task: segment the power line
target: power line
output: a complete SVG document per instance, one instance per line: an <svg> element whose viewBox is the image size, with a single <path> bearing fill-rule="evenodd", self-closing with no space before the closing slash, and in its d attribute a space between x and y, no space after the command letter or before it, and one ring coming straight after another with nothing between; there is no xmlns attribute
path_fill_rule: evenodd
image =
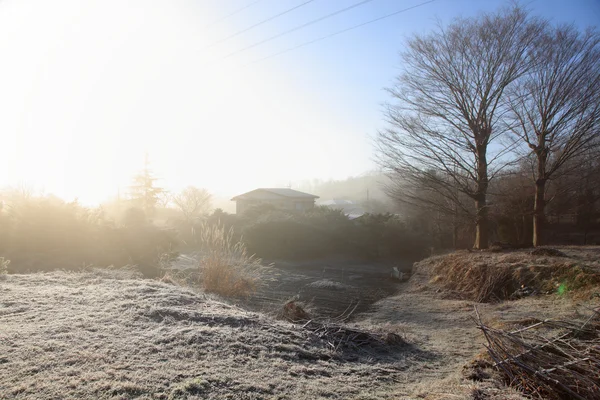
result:
<svg viewBox="0 0 600 400"><path fill-rule="evenodd" d="M215 45L219 44L239 35L248 31L263 24L273 20L297 9L314 1L315 0L308 0L298 5L283 11L277 14L265 19L246 28L236 32L233 34L215 42L205 47L205 48L209 48Z"/></svg>
<svg viewBox="0 0 600 400"><path fill-rule="evenodd" d="M257 63L300 48L329 38L349 31L366 25L372 23L391 17L396 15L425 5L433 2L437 0L430 0L389 14L387 14L382 16L350 27L315 39L311 40L278 52L257 60L251 62L245 65L249 65Z"/></svg>
<svg viewBox="0 0 600 400"><path fill-rule="evenodd" d="M270 37L238 50L231 53L223 57L222 60L226 59L232 56L260 45L298 30L332 17L367 3L374 0L364 0L344 8L331 13L295 27Z"/></svg>
<svg viewBox="0 0 600 400"><path fill-rule="evenodd" d="M204 29L206 29L224 20L237 14L258 3L263 0L256 0L251 3L236 10L220 18L205 26Z"/></svg>

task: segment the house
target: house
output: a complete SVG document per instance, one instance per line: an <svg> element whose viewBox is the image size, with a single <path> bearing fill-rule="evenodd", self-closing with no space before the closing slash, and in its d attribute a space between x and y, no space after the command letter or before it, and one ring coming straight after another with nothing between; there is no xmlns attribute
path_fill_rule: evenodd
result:
<svg viewBox="0 0 600 400"><path fill-rule="evenodd" d="M318 196L286 188L261 188L233 197L231 200L236 202L236 214L243 214L247 209L260 204L270 204L280 209L302 211L314 208L315 202Z"/></svg>

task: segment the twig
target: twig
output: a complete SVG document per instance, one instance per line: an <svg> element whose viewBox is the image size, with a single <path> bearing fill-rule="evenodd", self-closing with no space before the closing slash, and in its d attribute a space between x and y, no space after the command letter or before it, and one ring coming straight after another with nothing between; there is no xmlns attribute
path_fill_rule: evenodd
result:
<svg viewBox="0 0 600 400"><path fill-rule="evenodd" d="M600 399L600 384L597 379L600 374L600 331L596 325L591 326L593 318L588 318L582 325L569 321L561 321L550 319L538 322L524 328L511 331L491 328L484 324L476 307L474 306L477 326L483 333L487 342L485 346L496 368L503 372L509 384L530 394L549 399ZM557 337L549 338L538 332L544 327L564 330Z"/></svg>

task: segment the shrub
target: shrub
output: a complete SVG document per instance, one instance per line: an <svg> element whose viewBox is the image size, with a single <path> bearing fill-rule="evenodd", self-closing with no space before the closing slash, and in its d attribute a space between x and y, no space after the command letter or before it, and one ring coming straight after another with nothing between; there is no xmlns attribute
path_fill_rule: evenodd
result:
<svg viewBox="0 0 600 400"><path fill-rule="evenodd" d="M224 296L241 297L247 296L254 292L259 282L259 272L262 260L249 254L244 243L235 240L233 229L226 230L222 224L203 224L198 231L201 254L199 262L199 267L202 278L202 284L206 291L213 292Z"/></svg>
<svg viewBox="0 0 600 400"><path fill-rule="evenodd" d="M113 230L109 238L106 247L112 251L105 261L105 265L112 264L121 266L126 265L135 265L140 272L147 278L154 278L162 276L166 265L176 258L178 254L175 250L177 246L174 232L151 225L146 225L142 226L122 227Z"/></svg>
<svg viewBox="0 0 600 400"><path fill-rule="evenodd" d="M426 236L403 223L398 217L390 214L366 214L360 218L352 221L339 210L319 207L304 213L293 213L280 210L262 212L253 220L246 216L243 236L249 250L265 258L284 259L308 259L336 255L354 256L370 260L376 259L419 258L425 255L430 242Z"/></svg>
<svg viewBox="0 0 600 400"><path fill-rule="evenodd" d="M123 226L130 227L138 227L146 225L148 222L146 214L142 209L135 207L129 207L123 214L121 218L121 222Z"/></svg>
<svg viewBox="0 0 600 400"><path fill-rule="evenodd" d="M318 228L291 218L286 218L282 219L277 219L260 221L244 229L243 234L244 240L250 250L254 253L266 258L281 259L295 259L320 257L335 253L336 247L335 241L328 232Z"/></svg>
<svg viewBox="0 0 600 400"><path fill-rule="evenodd" d="M158 276L161 258L174 256L177 243L172 232L163 230L146 222L145 217L137 211L127 211L124 226L118 226L106 218L102 209L90 209L83 207L76 202L67 203L59 199L50 197L14 199L1 215L4 240L2 242L1 254L11 259L10 272L48 271L54 269L78 270L90 265L103 266L113 265L118 267L130 264L136 264L146 277Z"/></svg>

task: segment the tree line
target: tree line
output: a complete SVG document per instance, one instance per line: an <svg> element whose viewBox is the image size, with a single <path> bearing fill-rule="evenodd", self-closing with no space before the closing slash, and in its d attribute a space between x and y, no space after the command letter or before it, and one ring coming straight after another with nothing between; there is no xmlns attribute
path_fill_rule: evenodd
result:
<svg viewBox="0 0 600 400"><path fill-rule="evenodd" d="M579 201L587 195L588 204L594 205L599 188L596 181L600 151L600 36L595 28L580 30L573 25L557 25L533 15L517 5L473 18L460 18L445 26L439 26L429 33L412 37L401 54L403 69L388 91L391 98L385 110L386 128L378 133L375 141L379 164L389 173L392 180L387 189L388 194L405 206L439 216L452 225L455 230L466 221L474 226L474 249L486 249L490 243L490 215L499 212L503 206L518 214L519 188L531 187L535 196L531 208L531 245L538 246L545 243L544 228L549 200L565 199L574 192Z"/></svg>

